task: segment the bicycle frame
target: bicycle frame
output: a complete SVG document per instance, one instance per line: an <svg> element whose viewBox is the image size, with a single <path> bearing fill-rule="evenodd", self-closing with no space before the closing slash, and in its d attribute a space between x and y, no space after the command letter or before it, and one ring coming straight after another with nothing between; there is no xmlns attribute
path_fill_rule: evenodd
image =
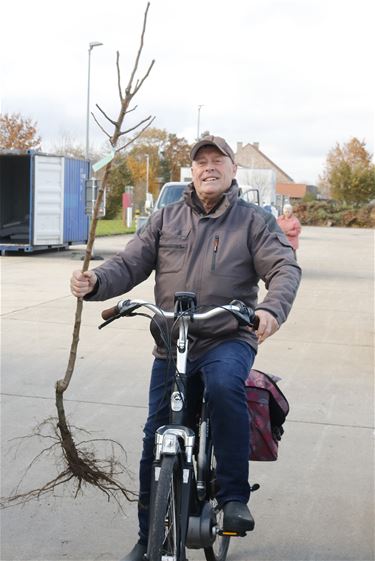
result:
<svg viewBox="0 0 375 561"><path fill-rule="evenodd" d="M229 541L219 557L210 553L217 535L223 536L222 532L218 530L215 505L212 505L214 478L208 482L208 476L212 471L211 458L213 451L209 436L210 429L208 412L204 392L201 403L199 434L188 426L188 410L185 390L187 379L188 339L189 323L193 320L204 320L226 311L235 315L240 325L256 326L256 315L240 301L233 301L229 304L211 309L203 313L196 313L196 298L194 293L182 292L175 295L175 312L165 312L155 305L139 300L119 302L115 307L102 312L102 316L106 321L99 328L124 315L137 315L133 312L139 307L144 306L165 319L173 319L178 322L178 337L176 345L176 370L170 398L170 423L157 429L155 435L155 458L152 471L150 513L161 513L163 508L168 508L164 520L160 517L154 527L158 528L155 539L157 543L170 538L176 547L177 555L160 554L149 539L147 557L164 561L186 561L185 548L204 548L207 559L225 559ZM197 454L195 448L197 433L199 437L199 449ZM165 485L168 480L173 484L168 489ZM164 536L164 524L168 531Z"/></svg>
<svg viewBox="0 0 375 561"><path fill-rule="evenodd" d="M195 476L194 474L193 455L195 440L195 434L193 430L185 425L185 384L187 378L186 371L188 352L188 330L190 319L186 308L186 315L179 316L179 334L176 347L177 352L175 377L170 399L171 423L158 428L155 435L156 448L154 466L154 485L157 485L159 465L163 455L181 455L182 465L182 486L181 503L179 515L181 526L181 550L184 551L186 544L186 539L189 521L189 509ZM185 310L180 310L183 314Z"/></svg>

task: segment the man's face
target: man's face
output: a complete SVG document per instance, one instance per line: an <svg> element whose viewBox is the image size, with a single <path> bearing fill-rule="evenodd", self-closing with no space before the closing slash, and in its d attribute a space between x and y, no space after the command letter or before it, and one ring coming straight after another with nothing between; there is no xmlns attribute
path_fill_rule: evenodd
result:
<svg viewBox="0 0 375 561"><path fill-rule="evenodd" d="M212 206L220 199L222 194L228 190L236 174L237 169L237 165L232 162L230 158L226 156L215 147L207 145L199 149L192 163L192 176L195 189L199 198L205 205Z"/></svg>

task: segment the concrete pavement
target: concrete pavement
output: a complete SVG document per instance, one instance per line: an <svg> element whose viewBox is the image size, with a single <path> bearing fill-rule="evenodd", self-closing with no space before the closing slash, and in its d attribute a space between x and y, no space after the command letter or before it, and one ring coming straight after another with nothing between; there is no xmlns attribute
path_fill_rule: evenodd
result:
<svg viewBox="0 0 375 561"><path fill-rule="evenodd" d="M274 337L262 345L256 361L256 367L283 377L281 385L290 402L291 410L280 447L280 459L274 463L251 463L251 481L261 483L261 488L251 499L251 509L256 520L256 530L244 539L232 540L229 559L233 561L372 561L374 557L373 338L373 234L370 230L304 227L298 257L304 272L302 284L289 320ZM65 373L70 345L75 303L69 293L68 282L72 269L80 267L79 257L84 248L75 247L65 252L1 257L2 351L1 391L2 395L2 478L1 495L9 495L18 483L28 464L44 447L42 442L11 440L29 433L44 418L55 415L54 385ZM91 431L93 438L107 437L117 439L126 448L129 471L128 485L137 489L137 470L146 405L152 341L145 318L126 319L98 332L100 311L112 302L85 304L76 369L70 386L65 395L65 407L71 423ZM87 489L75 499L68 488L61 487L54 496L1 512L1 561L119 560L136 541L136 505L125 505L125 514L95 490ZM44 483L56 473L52 456L48 457L36 468L30 469L21 486L26 490ZM106 258L124 245L128 237L99 238L95 245L96 253ZM132 297L153 299L153 283L151 278L131 292ZM191 550L188 556L190 561L204 560L203 552Z"/></svg>

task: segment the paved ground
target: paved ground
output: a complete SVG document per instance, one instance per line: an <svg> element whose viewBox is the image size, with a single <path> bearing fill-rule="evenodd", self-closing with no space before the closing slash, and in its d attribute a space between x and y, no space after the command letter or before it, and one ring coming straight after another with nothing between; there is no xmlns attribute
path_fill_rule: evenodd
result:
<svg viewBox="0 0 375 561"><path fill-rule="evenodd" d="M373 385L373 233L369 230L310 228L304 227L299 258L304 271L303 282L289 321L272 339L263 345L257 359L257 366L283 377L282 387L290 401L291 408L278 462L270 464L259 463L251 465L252 481L262 485L252 499L251 507L256 520L256 531L246 538L233 540L230 557L231 561L371 561L374 557L373 530L374 526ZM34 426L55 413L53 384L65 373L76 301L69 295L68 282L72 269L79 267L80 247L65 252L3 257L1 261L2 281L2 482L1 495L9 495L19 481L27 465L45 446L44 442L11 440L31 432ZM109 437L119 440L126 448L132 488L137 486L137 467L146 408L146 399L152 342L145 319L125 320L103 331L97 331L102 303L85 304L77 365L71 385L65 395L65 406L71 423L92 431L94 438ZM136 531L135 506L127 505L124 514L103 496L89 489L75 499L68 488L60 488L53 497L1 512L1 561L117 560L134 544ZM46 458L39 469L32 468L22 482L22 490L47 482L56 473L52 458ZM124 236L97 240L96 254L107 257L128 241ZM152 299L152 279L132 291L132 296ZM190 551L189 561L203 560L202 552Z"/></svg>

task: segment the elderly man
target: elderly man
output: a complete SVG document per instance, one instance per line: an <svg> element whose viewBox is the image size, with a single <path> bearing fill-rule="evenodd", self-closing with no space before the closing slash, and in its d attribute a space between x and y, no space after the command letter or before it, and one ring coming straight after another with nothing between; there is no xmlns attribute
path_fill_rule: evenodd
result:
<svg viewBox="0 0 375 561"><path fill-rule="evenodd" d="M144 227L139 230L123 251L92 271L72 273L71 288L73 295L88 300L102 300L125 293L144 280L155 270L155 298L158 306L172 311L175 291L190 291L197 295L198 305L219 306L236 299L255 309L259 319L259 326L255 334L232 317L209 320L203 327L192 323L188 375L202 377L208 398L217 466L218 493L216 498L224 514L223 526L226 531L245 532L253 529L254 521L247 506L250 495L248 476L249 438L249 421L244 384L255 357L257 345L273 334L286 319L294 300L300 279L300 269L295 260L292 248L271 214L239 198L239 190L235 177L237 168L233 151L222 137L206 135L191 148L192 182L187 188L183 199L152 214ZM168 370L167 351L161 339L156 336L155 358L151 376L148 418L144 430L143 452L140 467L139 541L123 561L141 561L147 549L148 529L148 512L155 431L160 425L168 423L168 398L165 394L166 378L171 385L172 375ZM257 303L258 285L261 278L265 283L268 293L262 302Z"/></svg>

